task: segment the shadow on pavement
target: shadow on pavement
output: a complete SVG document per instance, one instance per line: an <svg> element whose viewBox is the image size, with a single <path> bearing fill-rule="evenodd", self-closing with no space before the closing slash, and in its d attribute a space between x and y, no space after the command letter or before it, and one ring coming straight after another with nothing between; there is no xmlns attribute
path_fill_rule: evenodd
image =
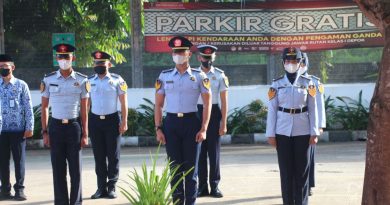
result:
<svg viewBox="0 0 390 205"><path fill-rule="evenodd" d="M256 197L243 199L239 199L229 200L221 202L208 202L198 203L196 204L203 205L225 205L229 204L229 205L245 203L259 201L281 198L281 196L266 196L264 197Z"/></svg>

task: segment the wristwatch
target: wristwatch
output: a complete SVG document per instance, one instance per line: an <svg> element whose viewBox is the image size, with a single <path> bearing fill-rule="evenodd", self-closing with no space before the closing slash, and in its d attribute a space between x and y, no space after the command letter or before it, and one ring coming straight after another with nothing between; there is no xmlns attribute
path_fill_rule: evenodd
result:
<svg viewBox="0 0 390 205"><path fill-rule="evenodd" d="M42 130L41 131L42 136L43 134L47 134L48 132L48 130L46 129Z"/></svg>
<svg viewBox="0 0 390 205"><path fill-rule="evenodd" d="M156 126L155 129L156 133L160 128L161 131L163 127L160 125L158 126Z"/></svg>

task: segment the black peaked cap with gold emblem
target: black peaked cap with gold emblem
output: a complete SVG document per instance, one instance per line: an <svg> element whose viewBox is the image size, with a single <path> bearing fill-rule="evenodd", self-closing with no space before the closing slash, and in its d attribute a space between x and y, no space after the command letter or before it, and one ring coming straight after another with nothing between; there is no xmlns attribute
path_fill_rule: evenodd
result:
<svg viewBox="0 0 390 205"><path fill-rule="evenodd" d="M182 36L176 36L172 38L171 38L168 44L168 45L174 52L177 51L190 50L190 48L194 45L188 39Z"/></svg>

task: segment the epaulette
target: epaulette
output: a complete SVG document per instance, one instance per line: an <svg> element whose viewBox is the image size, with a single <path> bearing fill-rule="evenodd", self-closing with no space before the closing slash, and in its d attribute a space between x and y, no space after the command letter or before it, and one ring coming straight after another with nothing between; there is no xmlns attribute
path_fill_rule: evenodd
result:
<svg viewBox="0 0 390 205"><path fill-rule="evenodd" d="M112 77L117 78L115 79L120 78L120 75L114 73L110 73Z"/></svg>
<svg viewBox="0 0 390 205"><path fill-rule="evenodd" d="M56 71L54 71L48 74L44 74L46 75L43 77L48 77L56 74Z"/></svg>
<svg viewBox="0 0 390 205"><path fill-rule="evenodd" d="M172 72L174 70L172 69L165 69L167 70L163 70L162 73Z"/></svg>
<svg viewBox="0 0 390 205"><path fill-rule="evenodd" d="M92 78L96 77L96 74L92 74L94 75L90 75L88 78L88 79L92 79Z"/></svg>
<svg viewBox="0 0 390 205"><path fill-rule="evenodd" d="M310 76L310 77L315 79L319 81L320 79L320 78L313 75Z"/></svg>
<svg viewBox="0 0 390 205"><path fill-rule="evenodd" d="M200 70L195 68L191 68L192 71L197 72L202 72Z"/></svg>
<svg viewBox="0 0 390 205"><path fill-rule="evenodd" d="M76 74L85 78L87 78L89 76L79 73L80 72L75 72Z"/></svg>
<svg viewBox="0 0 390 205"><path fill-rule="evenodd" d="M224 73L224 71L216 67L213 68L221 73Z"/></svg>
<svg viewBox="0 0 390 205"><path fill-rule="evenodd" d="M303 78L309 80L311 80L310 77L309 77L302 75L300 76Z"/></svg>
<svg viewBox="0 0 390 205"><path fill-rule="evenodd" d="M275 81L276 81L281 79L285 77L283 75L275 79L272 80Z"/></svg>

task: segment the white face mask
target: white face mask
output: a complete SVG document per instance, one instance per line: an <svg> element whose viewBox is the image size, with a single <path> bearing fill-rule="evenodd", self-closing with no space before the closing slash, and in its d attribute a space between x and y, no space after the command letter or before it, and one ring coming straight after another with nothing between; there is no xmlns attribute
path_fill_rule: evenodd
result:
<svg viewBox="0 0 390 205"><path fill-rule="evenodd" d="M72 65L72 60L58 60L59 67L63 70L68 70Z"/></svg>
<svg viewBox="0 0 390 205"><path fill-rule="evenodd" d="M189 59L185 56L177 55L173 55L172 57L175 64L183 64L187 62L188 60Z"/></svg>
<svg viewBox="0 0 390 205"><path fill-rule="evenodd" d="M284 66L285 70L289 73L295 73L298 69L298 64L285 64Z"/></svg>

